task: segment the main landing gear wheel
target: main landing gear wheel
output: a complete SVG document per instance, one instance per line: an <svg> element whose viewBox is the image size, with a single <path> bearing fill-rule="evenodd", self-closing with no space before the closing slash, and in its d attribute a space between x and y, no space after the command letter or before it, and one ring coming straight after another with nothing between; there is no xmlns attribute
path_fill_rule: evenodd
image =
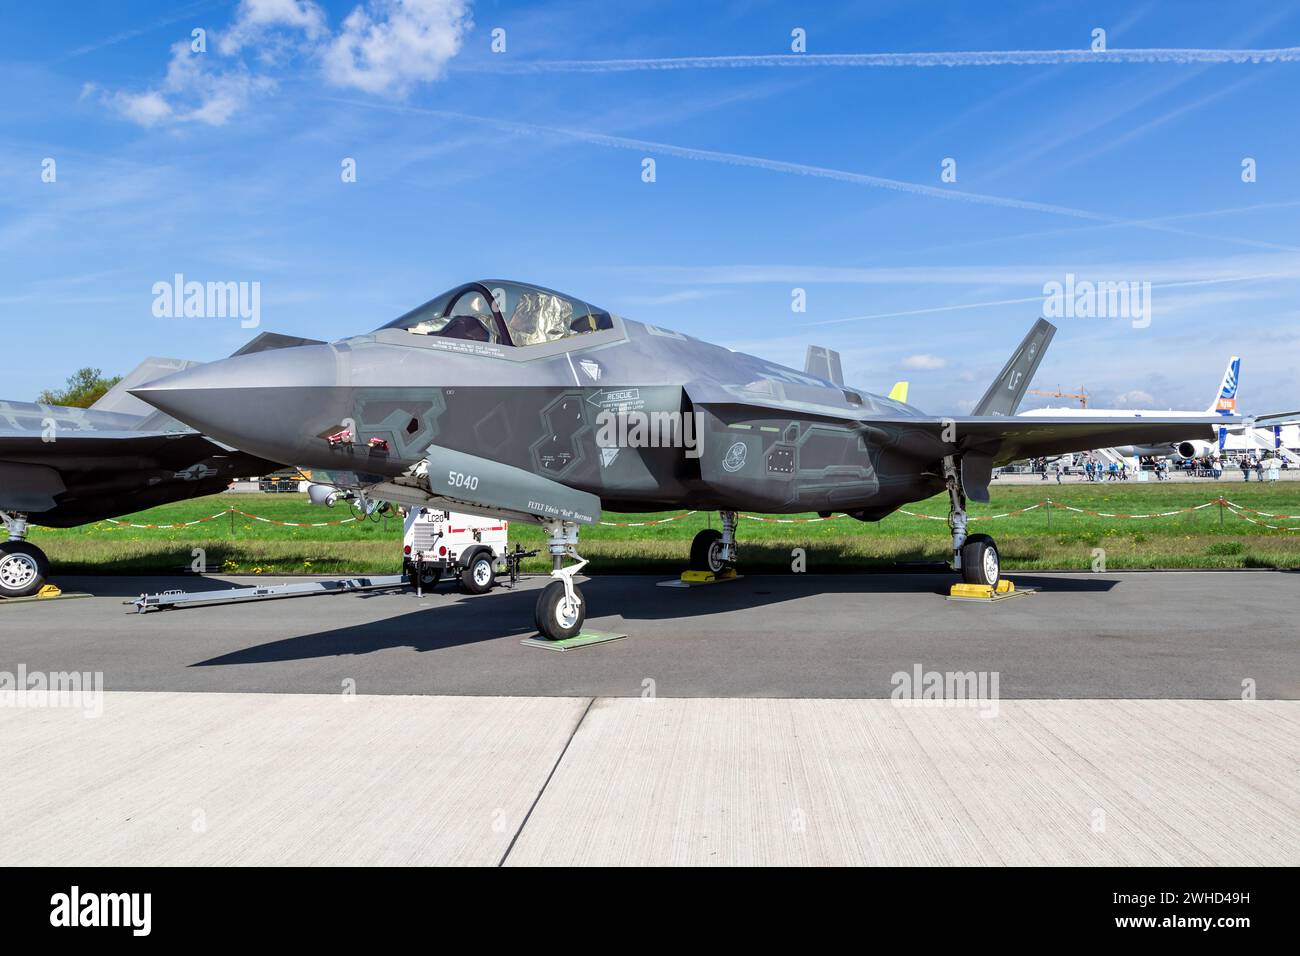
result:
<svg viewBox="0 0 1300 956"><path fill-rule="evenodd" d="M962 575L964 583L985 585L996 587L1000 576L1000 559L997 547L992 537L986 534L976 534L968 537L961 548L961 567Z"/></svg>
<svg viewBox="0 0 1300 956"><path fill-rule="evenodd" d="M564 580L550 582L543 590L535 608L535 623L540 634L548 640L561 640L573 637L580 633L586 614L586 605L578 586L573 586L574 601L567 598Z"/></svg>
<svg viewBox="0 0 1300 956"><path fill-rule="evenodd" d="M37 593L45 584L49 571L49 561L45 554L36 546L20 541L0 542L0 597L11 598L25 597Z"/></svg>
<svg viewBox="0 0 1300 956"><path fill-rule="evenodd" d="M483 550L476 553L461 574L461 584L464 590L471 594L482 594L491 590L495 580L495 563L493 555L490 551Z"/></svg>
<svg viewBox="0 0 1300 956"><path fill-rule="evenodd" d="M710 572L716 575L721 573L726 568L726 562L723 557L722 534L718 529L704 529L697 533L691 544L689 566L690 570Z"/></svg>

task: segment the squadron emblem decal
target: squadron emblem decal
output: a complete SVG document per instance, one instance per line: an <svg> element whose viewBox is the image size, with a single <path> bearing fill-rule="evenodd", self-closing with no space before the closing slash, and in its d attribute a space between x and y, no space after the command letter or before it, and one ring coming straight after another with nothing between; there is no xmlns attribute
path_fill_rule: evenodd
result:
<svg viewBox="0 0 1300 956"><path fill-rule="evenodd" d="M722 462L723 469L730 473L735 473L744 467L747 459L747 444L739 440L727 450Z"/></svg>

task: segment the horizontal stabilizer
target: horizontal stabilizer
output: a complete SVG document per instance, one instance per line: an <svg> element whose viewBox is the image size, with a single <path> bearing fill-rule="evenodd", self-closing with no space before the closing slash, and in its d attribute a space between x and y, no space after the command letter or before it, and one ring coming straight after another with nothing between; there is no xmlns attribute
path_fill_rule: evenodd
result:
<svg viewBox="0 0 1300 956"><path fill-rule="evenodd" d="M1290 425L1300 423L1300 410L1281 413L1273 413L1265 416L1255 417L1254 422L1256 427L1266 427Z"/></svg>
<svg viewBox="0 0 1300 956"><path fill-rule="evenodd" d="M972 411L972 416L1014 416L1023 397L1056 331L1056 327L1040 317L998 376Z"/></svg>
<svg viewBox="0 0 1300 956"><path fill-rule="evenodd" d="M805 372L831 382L842 387L844 383L840 356L838 352L824 347L810 345L806 351Z"/></svg>

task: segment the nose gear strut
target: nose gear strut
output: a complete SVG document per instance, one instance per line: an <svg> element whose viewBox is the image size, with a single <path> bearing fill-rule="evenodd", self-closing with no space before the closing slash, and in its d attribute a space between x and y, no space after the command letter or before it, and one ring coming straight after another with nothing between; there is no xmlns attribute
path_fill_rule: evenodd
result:
<svg viewBox="0 0 1300 956"><path fill-rule="evenodd" d="M551 576L556 579L541 592L535 610L535 622L540 633L549 640L561 640L577 636L585 620L586 606L581 592L572 578L589 563L576 552L579 537L578 524L569 521L551 520L543 523L548 535L548 550L552 558L553 568ZM564 558L572 558L577 563L564 568Z"/></svg>

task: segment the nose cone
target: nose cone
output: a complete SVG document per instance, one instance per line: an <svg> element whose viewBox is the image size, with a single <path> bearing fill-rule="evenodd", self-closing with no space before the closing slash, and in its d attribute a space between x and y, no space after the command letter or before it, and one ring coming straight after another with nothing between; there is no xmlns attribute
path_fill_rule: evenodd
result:
<svg viewBox="0 0 1300 956"><path fill-rule="evenodd" d="M347 413L349 394L347 376L331 346L312 345L253 353L198 366L130 390L133 395L208 436L239 449L284 464L305 464L301 456L311 439L338 426Z"/></svg>

